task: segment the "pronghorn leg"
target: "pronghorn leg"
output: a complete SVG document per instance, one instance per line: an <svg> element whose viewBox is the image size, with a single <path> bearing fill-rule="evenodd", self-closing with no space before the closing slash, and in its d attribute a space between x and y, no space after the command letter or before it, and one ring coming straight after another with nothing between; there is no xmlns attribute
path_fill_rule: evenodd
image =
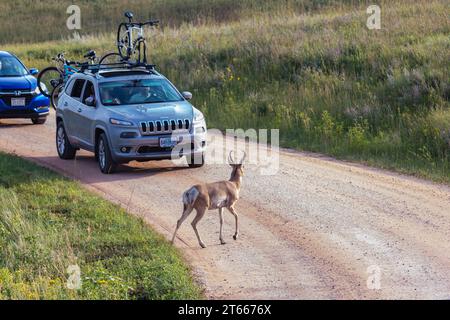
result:
<svg viewBox="0 0 450 320"><path fill-rule="evenodd" d="M206 246L201 239L197 229L197 224L203 217L206 211L206 209L197 209L197 214L193 221L192 222L192 226L198 239L199 243L199 244L202 248L206 248Z"/></svg>
<svg viewBox="0 0 450 320"><path fill-rule="evenodd" d="M223 208L219 208L220 224L220 241L222 245L226 244L226 243L223 239L223 225L224 221L223 214Z"/></svg>
<svg viewBox="0 0 450 320"><path fill-rule="evenodd" d="M239 234L239 230L238 215L235 209L232 206L227 209L234 215L235 219L235 235L233 237L234 240L237 240Z"/></svg>
<svg viewBox="0 0 450 320"><path fill-rule="evenodd" d="M172 240L172 244L174 243L178 230L187 217L188 217L193 210L193 208L189 206L187 206L183 212L183 213L180 219L178 220L175 232L174 232Z"/></svg>

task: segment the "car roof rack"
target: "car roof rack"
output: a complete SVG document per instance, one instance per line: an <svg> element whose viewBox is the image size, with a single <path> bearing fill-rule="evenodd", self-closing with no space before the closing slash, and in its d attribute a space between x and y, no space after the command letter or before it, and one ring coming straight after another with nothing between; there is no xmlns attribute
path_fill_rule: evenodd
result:
<svg viewBox="0 0 450 320"><path fill-rule="evenodd" d="M136 70L145 71L151 74L159 75L158 74L155 69L156 66L152 64L142 63L134 63L126 61L121 62L104 64L86 64L88 63L82 65L80 71L82 73L89 72L94 75L98 75L100 71L107 71L132 70Z"/></svg>

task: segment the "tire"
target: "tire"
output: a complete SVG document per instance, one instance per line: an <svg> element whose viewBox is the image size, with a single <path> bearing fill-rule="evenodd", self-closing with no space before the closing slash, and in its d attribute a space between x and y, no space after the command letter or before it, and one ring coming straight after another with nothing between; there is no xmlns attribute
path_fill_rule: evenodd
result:
<svg viewBox="0 0 450 320"><path fill-rule="evenodd" d="M51 100L51 104L54 110L56 110L58 105L59 97L59 95L62 91L64 87L64 86L62 83L55 88L53 89L50 100Z"/></svg>
<svg viewBox="0 0 450 320"><path fill-rule="evenodd" d="M66 131L64 127L64 125L62 121L60 121L57 126L56 137L56 145L58 154L61 159L67 160L71 160L75 158L77 150L71 145L67 137Z"/></svg>
<svg viewBox="0 0 450 320"><path fill-rule="evenodd" d="M126 34L127 28L126 23L121 23L118 29L117 36L117 44L118 52L122 59L127 61L130 57L130 53L128 47L128 34Z"/></svg>
<svg viewBox="0 0 450 320"><path fill-rule="evenodd" d="M112 64L119 63L124 60L123 59L122 57L119 53L113 52L112 52L105 55L99 60L99 64Z"/></svg>
<svg viewBox="0 0 450 320"><path fill-rule="evenodd" d="M98 160L99 167L102 173L107 174L109 174L114 173L117 168L117 164L113 159L111 155L110 147L106 136L104 133L101 133L98 139L96 146L96 157Z"/></svg>
<svg viewBox="0 0 450 320"><path fill-rule="evenodd" d="M45 117L43 118L32 118L31 120L34 125L42 125L46 123L47 118Z"/></svg>
<svg viewBox="0 0 450 320"><path fill-rule="evenodd" d="M197 156L197 157L192 155L186 156L186 159L188 164L190 168L199 168L204 166L205 164L205 155L203 152L201 155L201 158Z"/></svg>
<svg viewBox="0 0 450 320"><path fill-rule="evenodd" d="M38 76L37 81L39 89L43 95L49 98L50 98L54 88L56 88L59 84L63 83L63 77L60 71L55 67L48 67L40 72ZM43 84L47 87L48 92L45 91L43 85L41 84Z"/></svg>
<svg viewBox="0 0 450 320"><path fill-rule="evenodd" d="M137 52L135 52L135 56L137 57L135 62L139 64L142 63L147 63L147 47L146 42L144 39L140 39L137 45Z"/></svg>

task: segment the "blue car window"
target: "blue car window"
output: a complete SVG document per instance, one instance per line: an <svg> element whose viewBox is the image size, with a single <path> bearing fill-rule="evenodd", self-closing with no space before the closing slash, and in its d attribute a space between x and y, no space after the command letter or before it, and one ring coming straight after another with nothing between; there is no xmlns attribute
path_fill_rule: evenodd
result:
<svg viewBox="0 0 450 320"><path fill-rule="evenodd" d="M0 57L0 77L12 77L23 76L28 74L28 72L24 66L14 57L8 56Z"/></svg>

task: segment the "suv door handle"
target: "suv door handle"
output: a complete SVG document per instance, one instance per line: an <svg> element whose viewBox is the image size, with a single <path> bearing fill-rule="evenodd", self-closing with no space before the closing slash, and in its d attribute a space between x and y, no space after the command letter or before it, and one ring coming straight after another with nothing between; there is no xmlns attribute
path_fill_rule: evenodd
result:
<svg viewBox="0 0 450 320"><path fill-rule="evenodd" d="M64 104L64 107L68 107L68 103L66 101Z"/></svg>
<svg viewBox="0 0 450 320"><path fill-rule="evenodd" d="M82 111L82 109L80 108L78 108L78 113L81 113Z"/></svg>

